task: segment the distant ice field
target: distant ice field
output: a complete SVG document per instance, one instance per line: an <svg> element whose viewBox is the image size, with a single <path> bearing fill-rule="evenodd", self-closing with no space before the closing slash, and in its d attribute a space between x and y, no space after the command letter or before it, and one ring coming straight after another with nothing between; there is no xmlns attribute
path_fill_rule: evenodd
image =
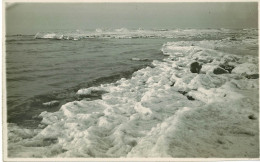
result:
<svg viewBox="0 0 260 162"><path fill-rule="evenodd" d="M7 80L8 138L8 156L15 157L141 157L259 157L259 125L259 107L258 30L254 29L176 29L172 30L164 29L150 30L121 28L123 29L97 29L93 31L62 31L42 32L29 36L19 35L7 36ZM190 67L196 61L202 68L196 73L192 73Z"/></svg>

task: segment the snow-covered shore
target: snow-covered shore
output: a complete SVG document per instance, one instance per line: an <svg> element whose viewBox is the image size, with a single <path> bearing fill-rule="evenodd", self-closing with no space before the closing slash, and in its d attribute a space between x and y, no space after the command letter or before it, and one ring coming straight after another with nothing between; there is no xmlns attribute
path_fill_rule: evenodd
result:
<svg viewBox="0 0 260 162"><path fill-rule="evenodd" d="M101 99L91 101L85 100L70 102L62 106L58 112L42 112L39 116L43 118L39 129L23 129L13 124L8 125L8 149L10 157L141 157L248 157L252 158L259 157L259 115L259 100L258 57L250 55L235 55L226 53L229 41L194 41L172 42L166 43L162 48L163 53L170 56L162 61L153 61L154 68L148 67L134 73L131 79L122 79L114 83L79 90L78 95L88 95L92 93L104 92ZM199 63L202 67L199 73L192 73L189 66L195 62ZM253 42L245 41L233 48L243 49Z"/></svg>

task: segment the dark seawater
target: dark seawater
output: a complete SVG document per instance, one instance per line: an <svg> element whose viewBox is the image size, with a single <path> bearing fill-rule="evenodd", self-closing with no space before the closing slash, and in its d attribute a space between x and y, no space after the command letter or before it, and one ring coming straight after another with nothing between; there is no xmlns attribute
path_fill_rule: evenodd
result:
<svg viewBox="0 0 260 162"><path fill-rule="evenodd" d="M78 41L68 40L38 39L34 39L34 36L21 36L7 36L6 45L7 89L7 104L8 122L14 123L28 127L37 126L38 122L37 116L43 111L56 111L65 103L79 98L74 94L81 88L98 85L98 84L112 82L123 77L129 77L135 71L146 66L150 65L151 61L156 60L160 60L164 57L160 49L163 43L167 42L167 39L83 39ZM61 103L53 107L48 107L41 105L45 102L48 102L53 100L57 100ZM137 58L144 59L140 61L132 60L132 58Z"/></svg>

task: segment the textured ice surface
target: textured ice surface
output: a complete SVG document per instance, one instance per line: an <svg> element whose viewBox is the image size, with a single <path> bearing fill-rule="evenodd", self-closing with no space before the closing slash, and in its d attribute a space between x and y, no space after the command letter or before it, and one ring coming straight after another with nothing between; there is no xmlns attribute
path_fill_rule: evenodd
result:
<svg viewBox="0 0 260 162"><path fill-rule="evenodd" d="M230 52L228 40L219 41L196 41L170 42L165 44L162 48L163 53L170 56L162 61L153 61L154 68L148 67L134 73L131 79L121 79L114 83L78 90L77 95L88 95L97 91L105 91L101 99L91 101L85 100L70 102L64 105L56 112L41 112L42 123L37 130L22 129L12 124L8 125L8 149L10 157L259 157L258 136L258 99L259 79L247 79L244 74L258 74L258 63L256 56L244 55L234 55ZM212 71L222 64L235 66L230 73L215 75ZM190 72L190 64L196 61L203 65L200 74ZM252 41L240 41L237 46L232 45L238 48L251 46Z"/></svg>
<svg viewBox="0 0 260 162"><path fill-rule="evenodd" d="M35 39L51 39L76 40L85 39L100 38L104 39L119 38L129 39L144 38L171 38L180 39L201 40L210 38L213 39L226 39L222 41L229 42L228 46L236 46L237 42L233 43L235 41L246 41L250 43L255 43L255 39L257 39L257 29L242 30L220 29L165 29L161 30L155 29L131 29L121 28L119 29L97 29L94 31L89 30L87 31L80 30L72 31L66 31L60 32L62 31L52 32L40 32L35 35ZM222 48L226 45L211 46L211 47L218 48ZM200 42L204 45L208 46L207 41L203 42Z"/></svg>

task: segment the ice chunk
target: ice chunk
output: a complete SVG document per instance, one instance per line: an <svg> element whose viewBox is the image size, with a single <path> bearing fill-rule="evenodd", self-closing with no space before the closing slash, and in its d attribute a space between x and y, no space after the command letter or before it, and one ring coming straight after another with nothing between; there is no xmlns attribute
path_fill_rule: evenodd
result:
<svg viewBox="0 0 260 162"><path fill-rule="evenodd" d="M145 58L137 58L135 57L130 60L137 61L145 61L149 59Z"/></svg>
<svg viewBox="0 0 260 162"><path fill-rule="evenodd" d="M43 103L43 106L50 106L50 107L59 105L60 102L56 100L54 100L49 102Z"/></svg>

